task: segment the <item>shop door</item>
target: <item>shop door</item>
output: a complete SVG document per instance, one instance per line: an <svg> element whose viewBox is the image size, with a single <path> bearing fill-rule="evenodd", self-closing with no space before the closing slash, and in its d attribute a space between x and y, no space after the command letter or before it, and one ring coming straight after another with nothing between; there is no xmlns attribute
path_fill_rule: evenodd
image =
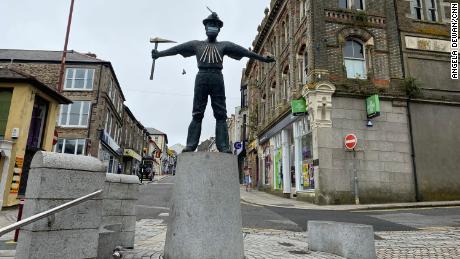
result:
<svg viewBox="0 0 460 259"><path fill-rule="evenodd" d="M29 130L27 143L24 157L24 161L23 168L21 176L18 196L22 198L25 194L27 185L28 175L31 163L33 157L37 151L43 150L42 146L44 137L44 131L45 129L49 103L45 100L37 95L35 98Z"/></svg>

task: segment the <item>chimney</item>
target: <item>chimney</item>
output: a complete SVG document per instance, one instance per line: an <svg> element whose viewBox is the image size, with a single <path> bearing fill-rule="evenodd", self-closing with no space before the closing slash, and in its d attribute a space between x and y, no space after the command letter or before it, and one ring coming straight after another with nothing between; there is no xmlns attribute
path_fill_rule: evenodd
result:
<svg viewBox="0 0 460 259"><path fill-rule="evenodd" d="M89 53L85 53L85 55L93 58L97 58L97 55L95 53L87 52Z"/></svg>

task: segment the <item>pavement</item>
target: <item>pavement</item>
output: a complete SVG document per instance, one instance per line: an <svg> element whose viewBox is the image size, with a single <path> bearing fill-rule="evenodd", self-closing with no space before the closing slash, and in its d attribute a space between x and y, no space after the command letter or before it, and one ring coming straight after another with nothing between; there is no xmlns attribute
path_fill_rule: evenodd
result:
<svg viewBox="0 0 460 259"><path fill-rule="evenodd" d="M346 205L319 205L294 199L284 198L264 192L252 189L247 193L243 187L239 189L242 202L245 203L254 205L276 207L296 209L317 210L347 211L362 210L383 210L388 209L411 208L437 207L460 206L460 201L447 201L425 202L396 203L374 204Z"/></svg>
<svg viewBox="0 0 460 259"><path fill-rule="evenodd" d="M424 210L425 214L401 208L457 206L460 202L401 203L370 205L354 205L320 206L291 199L287 199L254 190L247 192L241 189L242 208L249 207L253 210L258 210L262 213L271 213L278 215L291 215L296 212L302 220L306 221L305 215L313 216L324 211L319 216L324 217L324 213L351 213L357 217L362 214L372 213L374 219L394 222L408 226L408 230L398 231L375 231L375 242L377 257L383 259L392 258L437 258L456 259L460 258L460 217L455 215L458 209L454 207L436 209L432 213L431 208ZM335 259L343 257L320 252L308 251L308 232L298 224L290 229L273 229L269 227L243 227L242 232L244 240L245 254L247 259L310 258L328 258ZM131 250L123 251L123 258L130 259L161 258L166 235L168 214L169 210L166 205L167 200L152 192L143 194L146 201L156 197L154 201L157 207L148 207L148 205L138 205L141 210L157 211L157 215L151 218L138 217L136 228L135 248ZM166 176L156 176L153 182L143 182L141 189L145 191L155 190L169 196L173 177ZM0 259L14 258L16 244L12 242L14 231L0 238ZM17 209L0 210L0 228L16 221ZM389 214L383 211L390 208L394 210ZM274 218L270 222L281 221L280 217Z"/></svg>

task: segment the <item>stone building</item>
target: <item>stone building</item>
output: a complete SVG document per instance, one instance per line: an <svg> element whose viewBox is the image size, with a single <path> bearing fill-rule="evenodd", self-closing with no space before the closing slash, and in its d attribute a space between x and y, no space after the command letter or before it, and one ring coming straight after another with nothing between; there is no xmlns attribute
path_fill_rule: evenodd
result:
<svg viewBox="0 0 460 259"><path fill-rule="evenodd" d="M149 154L153 154L154 160L155 158L155 163L158 167L156 173L160 175L165 173L168 169L169 158L168 153L168 141L167 134L161 131L154 128L146 128L150 139L153 143L149 146Z"/></svg>
<svg viewBox="0 0 460 259"><path fill-rule="evenodd" d="M455 0L435 0L431 1L397 1L397 17L400 36L403 70L406 80L405 86L409 95L407 109L411 127L411 133L410 137L413 141L414 169L417 196L417 200L451 200L460 198L460 178L458 161L460 148L460 138L458 132L460 125L460 85L458 80L452 80L450 73L450 40L451 3L459 3Z"/></svg>
<svg viewBox="0 0 460 259"><path fill-rule="evenodd" d="M431 112L433 121L443 120L435 115L432 105L441 105L446 112L444 124L451 123L458 125L460 116L454 119L455 105L446 105L434 100L435 94L421 98L413 99L410 94L419 88L413 86L411 77L418 71L425 75L419 81L426 81L430 88L436 88L430 84L448 83L450 91L421 90L437 92L439 99L455 97L458 92L458 84L444 74L439 74L439 81L425 79L430 69L443 70L448 56L442 53L424 52L405 48L405 33L412 36L429 34L431 38L447 38L448 26L443 20L425 21L413 16L414 3L423 2L427 4L433 1L377 0L272 0L253 43L253 50L260 54L273 54L277 62L269 64L249 61L244 72L241 89L248 103L248 136L247 161L255 171L258 188L280 195L312 201L319 204L365 203L421 200L420 189L417 182L420 172L413 168L424 167L423 163L432 163L448 171L442 173L432 167L421 169L429 185L435 174L444 174L447 181L458 179L453 173L451 165L455 161L452 156L460 151L457 145L442 143L450 148L441 151L441 144L437 145L439 153L428 158L429 152L422 147L428 135L442 133L436 130L436 123L420 121L425 112ZM344 137L349 133L357 136L357 145L351 152L344 149ZM448 1L435 1L438 8L434 10L438 18L446 15L441 9ZM432 68L425 65L423 69L419 69L420 55L433 61ZM438 140L459 139L449 128L448 135ZM413 124L418 119L418 131L424 132L417 139ZM416 116L410 106L421 106ZM451 161L443 166L441 156ZM454 195L439 198L452 198L460 194L458 190ZM433 10L425 7L424 16ZM418 156L416 146L420 147L420 158L413 158ZM432 199L424 196L423 200Z"/></svg>
<svg viewBox="0 0 460 259"><path fill-rule="evenodd" d="M135 174L139 172L139 169L142 163L142 159L144 155L144 150L147 146L147 141L148 133L144 126L137 120L131 111L127 106L123 105L124 112L123 115L122 140L121 145L123 148L123 170L124 174Z"/></svg>
<svg viewBox="0 0 460 259"><path fill-rule="evenodd" d="M111 63L97 58L95 54L84 54L70 50L67 55L62 95L70 99L74 103L67 105L61 105L57 120L58 143L54 147L54 151L79 155L90 155L98 158L106 164L108 173L121 173L123 169L123 150L121 145L123 132L124 96ZM0 49L0 63L32 75L44 83L53 87L57 87L62 51L22 50ZM141 127L136 127L134 131L139 131Z"/></svg>

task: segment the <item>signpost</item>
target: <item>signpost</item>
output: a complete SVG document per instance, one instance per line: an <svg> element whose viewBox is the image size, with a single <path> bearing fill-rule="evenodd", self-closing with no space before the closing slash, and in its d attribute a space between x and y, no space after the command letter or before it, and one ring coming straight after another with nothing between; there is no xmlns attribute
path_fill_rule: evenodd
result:
<svg viewBox="0 0 460 259"><path fill-rule="evenodd" d="M347 150L354 150L357 144L357 139L356 135L352 134L348 134L345 136L344 143Z"/></svg>

